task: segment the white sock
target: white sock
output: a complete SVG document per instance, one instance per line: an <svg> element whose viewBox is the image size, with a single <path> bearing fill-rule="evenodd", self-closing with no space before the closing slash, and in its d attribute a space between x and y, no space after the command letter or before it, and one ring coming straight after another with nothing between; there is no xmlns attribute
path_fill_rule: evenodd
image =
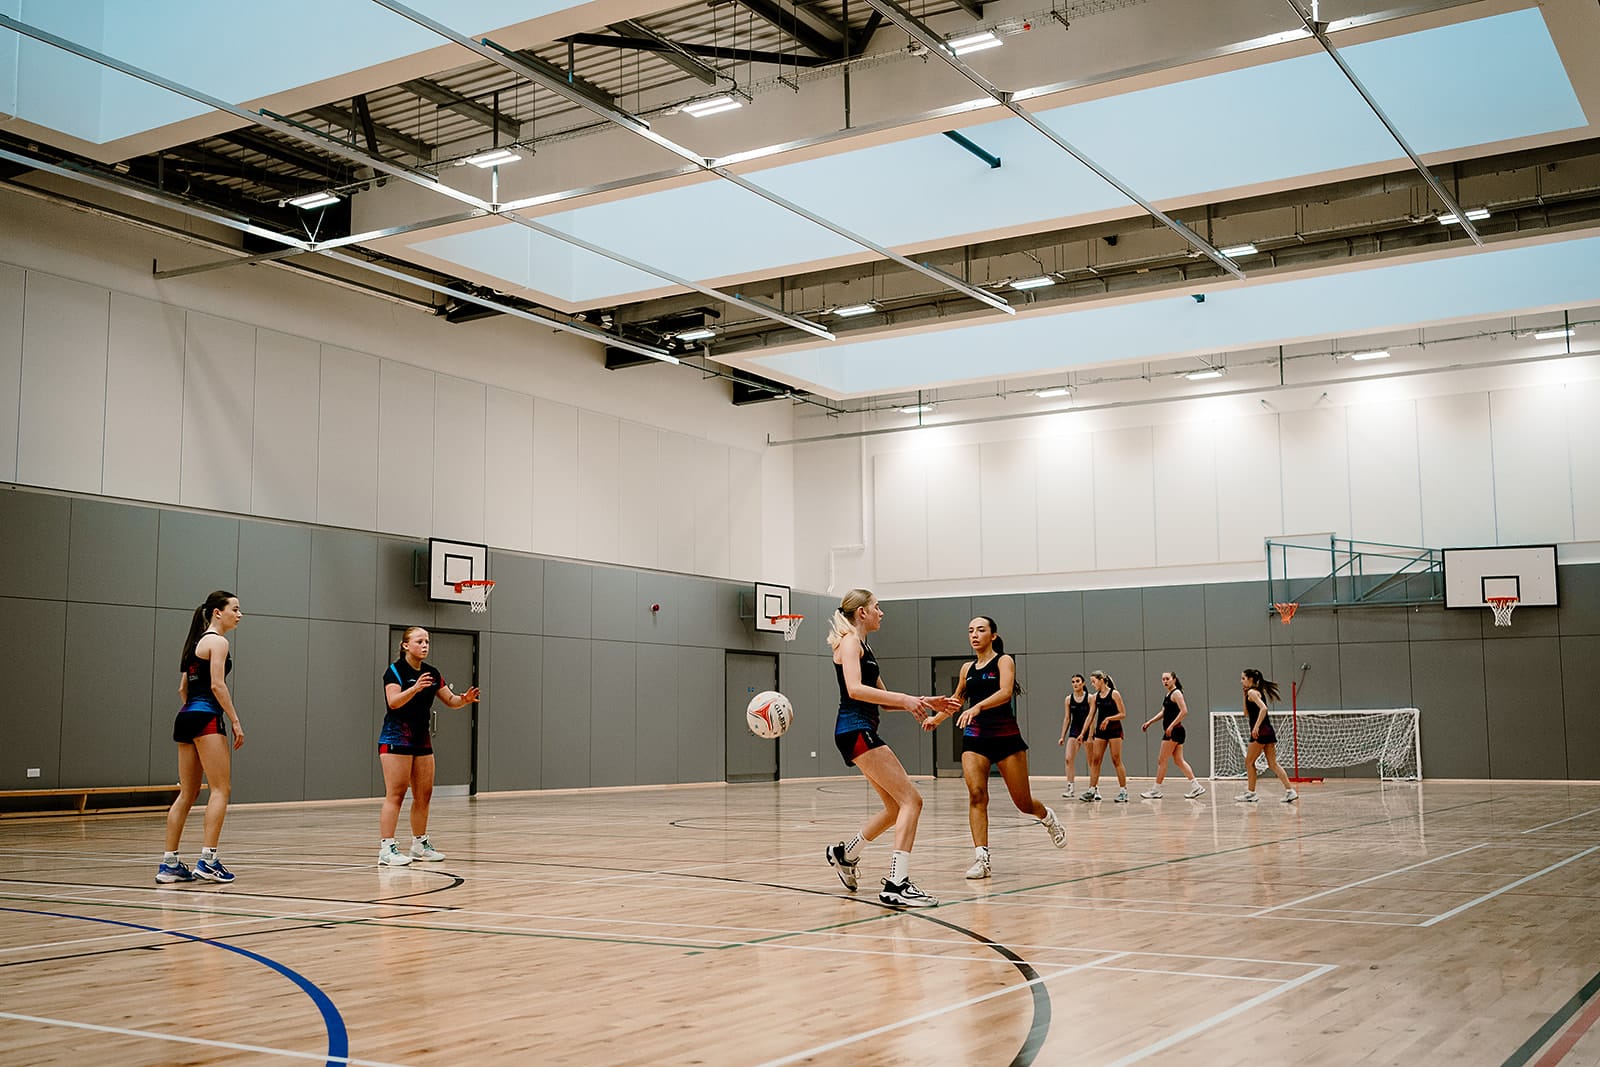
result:
<svg viewBox="0 0 1600 1067"><path fill-rule="evenodd" d="M892 854L889 881L896 884L902 884L909 880L909 868L910 852L895 850Z"/></svg>
<svg viewBox="0 0 1600 1067"><path fill-rule="evenodd" d="M391 846L395 846L395 838L392 837L381 839L380 844L380 849L386 850Z"/></svg>
<svg viewBox="0 0 1600 1067"><path fill-rule="evenodd" d="M210 862L215 862L217 855L217 848L202 848L200 857L203 861Z"/></svg>
<svg viewBox="0 0 1600 1067"><path fill-rule="evenodd" d="M162 862L168 864L176 864L180 862L179 852L174 851L169 851L164 853Z"/></svg>
<svg viewBox="0 0 1600 1067"><path fill-rule="evenodd" d="M852 863L856 862L864 846L865 842L862 833L858 832L844 844L844 849L846 860Z"/></svg>
<svg viewBox="0 0 1600 1067"><path fill-rule="evenodd" d="M975 852L976 858L984 860L989 859L989 848L986 846L975 846Z"/></svg>
<svg viewBox="0 0 1600 1067"><path fill-rule="evenodd" d="M1048 826L1057 821L1057 816L1050 807L1045 806L1045 814L1040 820L1041 824Z"/></svg>
<svg viewBox="0 0 1600 1067"><path fill-rule="evenodd" d="M412 840L413 847L420 845L426 847L429 845L427 833L420 835L413 835Z"/></svg>

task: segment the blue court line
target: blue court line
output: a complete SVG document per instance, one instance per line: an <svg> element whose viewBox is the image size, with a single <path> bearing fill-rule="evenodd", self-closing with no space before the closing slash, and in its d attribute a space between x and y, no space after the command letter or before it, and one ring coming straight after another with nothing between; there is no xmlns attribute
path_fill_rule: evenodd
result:
<svg viewBox="0 0 1600 1067"><path fill-rule="evenodd" d="M105 918L0 906L0 911L91 922L167 935L230 951L263 965L287 978L309 996L322 1016L328 1035L328 1066L333 1067L347 1063L349 1058L348 1033L341 1015L329 997L317 985L290 968L267 957L233 945L184 932Z"/></svg>

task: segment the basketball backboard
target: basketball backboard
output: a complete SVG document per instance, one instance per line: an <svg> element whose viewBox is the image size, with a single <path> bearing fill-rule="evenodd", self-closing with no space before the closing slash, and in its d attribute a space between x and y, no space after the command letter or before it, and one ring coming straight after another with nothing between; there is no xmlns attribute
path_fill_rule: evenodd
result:
<svg viewBox="0 0 1600 1067"><path fill-rule="evenodd" d="M1556 571L1556 549L1554 545L1443 549L1445 608L1485 608L1490 597L1516 597L1520 606L1557 606Z"/></svg>
<svg viewBox="0 0 1600 1067"><path fill-rule="evenodd" d="M427 597L435 602L470 603L473 595L465 591L458 593L454 587L457 582L488 579L487 559L488 545L435 538L429 538Z"/></svg>
<svg viewBox="0 0 1600 1067"><path fill-rule="evenodd" d="M757 582L754 587L754 628L757 632L774 633L784 633L788 629L785 621L772 622L773 617L790 614L790 587L773 584Z"/></svg>

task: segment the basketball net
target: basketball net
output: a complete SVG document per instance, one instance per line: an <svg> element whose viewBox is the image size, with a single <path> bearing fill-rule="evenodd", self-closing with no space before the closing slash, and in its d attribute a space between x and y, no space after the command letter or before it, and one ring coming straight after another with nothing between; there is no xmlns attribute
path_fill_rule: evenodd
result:
<svg viewBox="0 0 1600 1067"><path fill-rule="evenodd" d="M1508 627L1512 625L1512 614L1519 601L1518 597L1487 597L1486 602L1493 611L1495 627Z"/></svg>
<svg viewBox="0 0 1600 1067"><path fill-rule="evenodd" d="M1281 603L1275 603L1274 606L1280 618L1280 622L1286 626L1290 624L1298 608L1298 602L1283 602Z"/></svg>
<svg viewBox="0 0 1600 1067"><path fill-rule="evenodd" d="M769 616L769 622L775 625L782 623L785 627L783 633L785 642L791 642L796 639L800 626L804 619L804 615L800 614Z"/></svg>
<svg viewBox="0 0 1600 1067"><path fill-rule="evenodd" d="M472 613L483 613L487 611L487 601L496 582L490 580L469 580L455 583L454 588L458 594L465 594L469 598L468 602Z"/></svg>

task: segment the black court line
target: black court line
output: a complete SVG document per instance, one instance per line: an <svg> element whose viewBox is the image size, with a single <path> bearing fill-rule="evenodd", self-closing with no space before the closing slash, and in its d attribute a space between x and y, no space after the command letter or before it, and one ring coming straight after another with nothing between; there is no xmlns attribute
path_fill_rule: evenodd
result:
<svg viewBox="0 0 1600 1067"><path fill-rule="evenodd" d="M1600 973L1597 973L1523 1044L1506 1059L1501 1067L1524 1067L1537 1053L1547 1043L1600 991Z"/></svg>

